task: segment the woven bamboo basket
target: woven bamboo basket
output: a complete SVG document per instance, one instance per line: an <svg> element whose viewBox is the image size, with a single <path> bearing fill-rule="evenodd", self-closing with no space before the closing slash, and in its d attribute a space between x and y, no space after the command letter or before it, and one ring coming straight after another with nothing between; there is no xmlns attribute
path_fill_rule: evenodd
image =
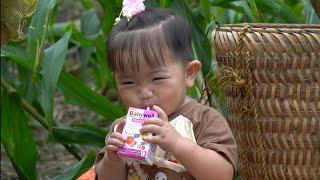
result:
<svg viewBox="0 0 320 180"><path fill-rule="evenodd" d="M216 57L219 64L219 70L217 74L217 81L226 94L229 114L227 119L237 141L239 152L239 169L242 179L320 179L320 47L320 25L239 24L237 25L228 25L219 27L213 35L213 42L215 47Z"/></svg>

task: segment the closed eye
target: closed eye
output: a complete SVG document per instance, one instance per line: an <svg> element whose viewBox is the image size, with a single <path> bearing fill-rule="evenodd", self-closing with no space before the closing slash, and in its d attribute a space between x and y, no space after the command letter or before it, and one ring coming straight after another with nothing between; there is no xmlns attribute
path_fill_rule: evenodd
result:
<svg viewBox="0 0 320 180"><path fill-rule="evenodd" d="M157 78L153 78L152 81L155 81L167 79L168 78L162 77L155 77Z"/></svg>
<svg viewBox="0 0 320 180"><path fill-rule="evenodd" d="M130 85L135 83L131 81L125 81L127 82L122 82L121 85Z"/></svg>

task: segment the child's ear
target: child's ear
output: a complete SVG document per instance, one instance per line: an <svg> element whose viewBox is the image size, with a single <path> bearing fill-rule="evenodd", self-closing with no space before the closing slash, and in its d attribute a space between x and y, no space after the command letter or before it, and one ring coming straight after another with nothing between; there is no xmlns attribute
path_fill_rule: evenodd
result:
<svg viewBox="0 0 320 180"><path fill-rule="evenodd" d="M193 86L194 84L195 78L196 80L197 75L201 69L202 66L200 61L196 60L193 60L187 64L187 72L186 76L187 74L186 81L186 87L189 88Z"/></svg>

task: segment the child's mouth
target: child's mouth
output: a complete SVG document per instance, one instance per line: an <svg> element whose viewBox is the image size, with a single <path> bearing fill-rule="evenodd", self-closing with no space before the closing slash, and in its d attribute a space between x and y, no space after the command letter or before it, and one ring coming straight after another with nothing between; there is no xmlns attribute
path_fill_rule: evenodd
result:
<svg viewBox="0 0 320 180"><path fill-rule="evenodd" d="M146 100L145 98L144 103L146 107L151 107L153 104L154 106L154 104L151 98L147 99Z"/></svg>

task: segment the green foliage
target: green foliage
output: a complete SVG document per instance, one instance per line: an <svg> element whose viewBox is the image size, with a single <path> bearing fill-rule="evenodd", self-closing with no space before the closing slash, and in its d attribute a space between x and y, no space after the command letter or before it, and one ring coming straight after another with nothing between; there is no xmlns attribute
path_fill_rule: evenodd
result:
<svg viewBox="0 0 320 180"><path fill-rule="evenodd" d="M8 89L1 90L1 140L8 155L20 179L36 179L36 163L38 152L33 138L29 128L27 124L27 120L21 107L21 101L18 93L12 90Z"/></svg>
<svg viewBox="0 0 320 180"><path fill-rule="evenodd" d="M51 133L51 131L53 124L53 114L54 98L56 86L60 73L61 70L64 63L65 57L67 53L68 48L68 44L71 34L69 31L68 33L56 43L49 48L44 51L46 60L44 61L43 62L41 74L42 75L41 88L40 103L44 112L49 125L49 130Z"/></svg>
<svg viewBox="0 0 320 180"><path fill-rule="evenodd" d="M43 44L44 44L45 36L48 26L49 17L52 10L55 5L55 1L53 0L39 0L38 5L36 11L31 20L30 27L29 25L28 40L28 46L31 63L31 64L33 68L33 75L36 72L41 56Z"/></svg>
<svg viewBox="0 0 320 180"><path fill-rule="evenodd" d="M1 78L1 140L20 179L36 179L37 148L35 144L28 125L28 121L38 121L51 132L53 140L63 144L75 157L79 157L77 147L81 147L86 145L100 147L104 146L104 138L107 132L104 128L100 128L96 123L102 120L106 120L110 122L124 114L124 110L118 98L113 94L117 89L111 72L107 64L107 57L105 43L115 19L119 15L123 0L97 0L97 4L90 0L80 0L83 10L75 22L70 19L57 19L62 1L48 0L38 0L37 10L29 23L28 31L23 39L17 42L13 42L1 47ZM223 103L223 93L215 87L215 82L209 80L214 76L216 64L210 41L210 36L215 27L221 24L249 22L250 23L320 23L319 16L319 2L311 0L221 0L146 0L146 6L168 8L181 14L189 23L192 33L192 46L195 59L199 59L203 65L202 73L197 79L196 86L188 91L189 95L199 99L203 90L209 103L226 115L226 109ZM57 93L63 94L66 103L81 107L96 113L95 121L84 120L74 126L58 125L53 117L54 105L54 98ZM85 158L54 179L74 179L93 165L95 154L90 152ZM7 81L14 87L5 86ZM204 91L204 87L212 91Z"/></svg>
<svg viewBox="0 0 320 180"><path fill-rule="evenodd" d="M77 178L87 171L88 170L89 170L94 162L96 155L94 152L90 151L87 155L87 156L77 163L68 169L66 170L61 174L53 178L53 180L64 180L68 179L69 180L73 180Z"/></svg>
<svg viewBox="0 0 320 180"><path fill-rule="evenodd" d="M105 97L93 91L73 76L67 73L63 72L62 71L59 82L59 86L63 92L64 95L68 103L76 105L87 108L96 112L104 116L110 121L115 119L123 115L122 109L120 109L120 108Z"/></svg>
<svg viewBox="0 0 320 180"><path fill-rule="evenodd" d="M54 127L53 130L53 136L58 142L68 144L72 144L76 143L79 144L97 146L102 148L104 145L104 140L107 133L106 131L102 129L92 125L86 124L77 124L76 126L72 127Z"/></svg>

